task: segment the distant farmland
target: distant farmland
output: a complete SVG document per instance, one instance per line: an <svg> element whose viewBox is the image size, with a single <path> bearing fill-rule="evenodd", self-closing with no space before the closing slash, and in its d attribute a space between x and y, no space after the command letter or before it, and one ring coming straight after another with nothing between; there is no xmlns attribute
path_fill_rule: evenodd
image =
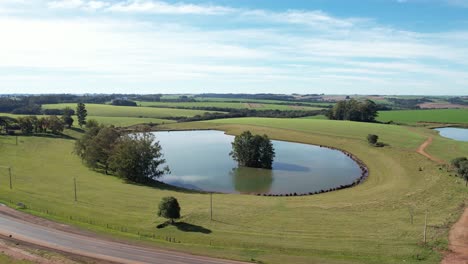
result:
<svg viewBox="0 0 468 264"><path fill-rule="evenodd" d="M432 109L428 110L408 110L386 111L379 111L378 121L387 122L391 121L399 123L409 123L426 122L449 123L461 123L468 124L468 109Z"/></svg>

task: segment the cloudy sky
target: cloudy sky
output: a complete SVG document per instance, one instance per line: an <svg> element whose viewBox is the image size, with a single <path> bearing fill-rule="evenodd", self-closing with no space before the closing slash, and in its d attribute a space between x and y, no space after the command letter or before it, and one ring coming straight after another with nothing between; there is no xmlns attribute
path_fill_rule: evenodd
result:
<svg viewBox="0 0 468 264"><path fill-rule="evenodd" d="M468 0L302 0L275 1L267 0L172 1L144 0L0 0L0 93L201 93L206 92L231 93L317 93L340 94L468 94Z"/></svg>

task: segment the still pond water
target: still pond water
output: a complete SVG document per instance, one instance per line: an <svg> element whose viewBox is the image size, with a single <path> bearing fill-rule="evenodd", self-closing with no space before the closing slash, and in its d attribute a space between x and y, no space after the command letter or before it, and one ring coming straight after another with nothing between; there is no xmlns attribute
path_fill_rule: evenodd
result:
<svg viewBox="0 0 468 264"><path fill-rule="evenodd" d="M154 132L162 147L167 164L171 170L171 174L163 176L160 180L169 184L190 189L229 193L267 193L271 194L308 193L332 188L351 183L361 175L361 171L357 163L343 153L339 151L312 145L303 144L280 141L273 141L276 154L272 170L249 168L243 167L239 168L229 155L234 137L227 135L220 131L179 131L175 132Z"/></svg>
<svg viewBox="0 0 468 264"><path fill-rule="evenodd" d="M440 135L444 137L449 138L460 141L467 141L468 143L468 129L462 128L446 127L444 128L439 128L435 129L435 130L439 131Z"/></svg>

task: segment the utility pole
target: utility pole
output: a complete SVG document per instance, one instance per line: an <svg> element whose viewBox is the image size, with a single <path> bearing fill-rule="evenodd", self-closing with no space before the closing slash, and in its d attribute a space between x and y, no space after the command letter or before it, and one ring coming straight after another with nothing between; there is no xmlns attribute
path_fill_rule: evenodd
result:
<svg viewBox="0 0 468 264"><path fill-rule="evenodd" d="M210 193L210 219L212 222L213 218L212 203L212 193Z"/></svg>
<svg viewBox="0 0 468 264"><path fill-rule="evenodd" d="M74 178L74 199L76 203L77 201L77 197L76 182L76 178Z"/></svg>
<svg viewBox="0 0 468 264"><path fill-rule="evenodd" d="M12 180L11 171L11 167L8 167L9 173L10 187L11 190L12 188Z"/></svg>
<svg viewBox="0 0 468 264"><path fill-rule="evenodd" d="M424 244L426 244L426 239L427 223L427 217L428 211L426 210L425 216L424 231Z"/></svg>

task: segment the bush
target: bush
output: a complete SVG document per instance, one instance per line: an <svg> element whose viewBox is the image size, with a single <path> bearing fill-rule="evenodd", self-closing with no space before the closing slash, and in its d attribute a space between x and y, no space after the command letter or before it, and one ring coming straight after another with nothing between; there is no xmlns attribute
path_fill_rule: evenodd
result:
<svg viewBox="0 0 468 264"><path fill-rule="evenodd" d="M180 217L180 207L178 202L176 198L175 198L171 196L169 197L164 197L159 204L159 208L158 213L157 213L159 217L163 217L171 220L171 223L174 223L174 219L179 219Z"/></svg>
<svg viewBox="0 0 468 264"><path fill-rule="evenodd" d="M376 145L378 141L378 137L379 139L378 135L373 134L369 134L367 137L367 139L368 143L372 145Z"/></svg>

